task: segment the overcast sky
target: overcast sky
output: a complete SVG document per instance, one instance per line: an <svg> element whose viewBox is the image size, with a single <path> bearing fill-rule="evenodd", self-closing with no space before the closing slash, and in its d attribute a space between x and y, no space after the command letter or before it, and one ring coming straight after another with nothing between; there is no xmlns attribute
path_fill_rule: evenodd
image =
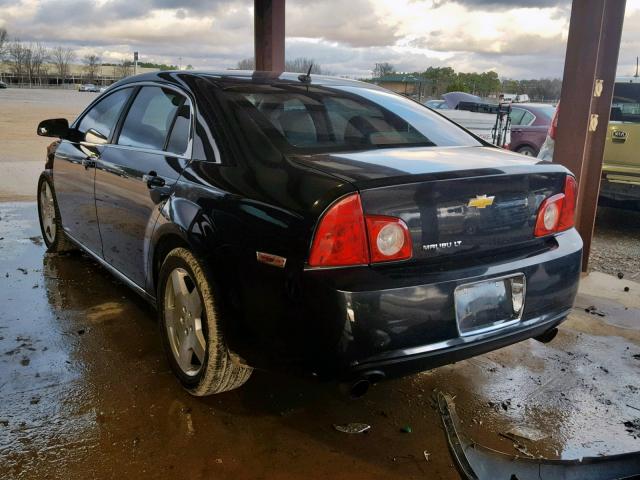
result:
<svg viewBox="0 0 640 480"><path fill-rule="evenodd" d="M570 9L570 0L287 0L286 57L310 56L334 74L361 77L370 76L374 62L390 62L400 71L423 71L429 66L450 66L459 71L496 70L501 77L522 78L561 77ZM205 69L224 69L235 66L238 60L253 56L252 0L0 0L0 25L8 29L9 35L27 41L41 41L53 46L59 44L77 49L79 54L96 53L108 62L130 57L134 50L140 51L141 60L177 64L182 56L182 63ZM633 74L635 67L635 57L640 54L640 0L628 0L618 74Z"/></svg>

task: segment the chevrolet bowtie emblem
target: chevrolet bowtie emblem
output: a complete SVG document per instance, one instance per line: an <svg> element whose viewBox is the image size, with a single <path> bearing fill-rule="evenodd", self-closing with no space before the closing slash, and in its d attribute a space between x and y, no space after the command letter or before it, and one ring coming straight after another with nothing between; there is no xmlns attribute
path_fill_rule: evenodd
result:
<svg viewBox="0 0 640 480"><path fill-rule="evenodd" d="M481 209L485 208L493 204L495 196L479 195L474 198L470 199L468 203L468 207L475 207Z"/></svg>

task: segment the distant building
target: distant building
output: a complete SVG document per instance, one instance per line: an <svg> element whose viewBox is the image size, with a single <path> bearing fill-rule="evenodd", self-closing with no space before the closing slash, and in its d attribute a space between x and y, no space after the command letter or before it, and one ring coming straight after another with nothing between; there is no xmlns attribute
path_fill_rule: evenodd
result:
<svg viewBox="0 0 640 480"><path fill-rule="evenodd" d="M406 73L393 73L381 77L373 78L371 82L382 87L403 95L421 99L426 96L427 88L433 83L424 77L418 75Z"/></svg>
<svg viewBox="0 0 640 480"><path fill-rule="evenodd" d="M133 75L134 71L133 65L125 67L118 65L101 65L98 67L94 78L90 78L87 72L86 66L79 64L70 64L68 67L68 73L63 80L57 72L56 64L45 64L40 75L29 78L28 73L26 71L21 75L16 75L12 70L8 62L0 63L0 79L9 85L40 87L56 87L76 88L79 84L92 83L101 86L107 86L119 80L123 77ZM138 66L137 71L138 74L158 71L158 68L143 68Z"/></svg>

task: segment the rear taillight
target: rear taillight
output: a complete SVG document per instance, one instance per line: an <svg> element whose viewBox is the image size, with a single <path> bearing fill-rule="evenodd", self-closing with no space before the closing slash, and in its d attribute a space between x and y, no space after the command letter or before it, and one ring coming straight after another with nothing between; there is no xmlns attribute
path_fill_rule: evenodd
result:
<svg viewBox="0 0 640 480"><path fill-rule="evenodd" d="M371 258L371 262L382 262L409 259L412 254L412 245L408 228L404 222L399 218L383 216L368 215L366 218Z"/></svg>
<svg viewBox="0 0 640 480"><path fill-rule="evenodd" d="M558 226L558 231L563 231L573 227L575 224L575 214L577 199L577 182L574 176L567 175L565 180L564 193L565 197Z"/></svg>
<svg viewBox="0 0 640 480"><path fill-rule="evenodd" d="M564 192L559 194L554 195L544 200L539 209L534 232L535 237L540 237L559 232L572 228L575 222L575 212L577 189L577 183L573 176L568 175L565 180Z"/></svg>
<svg viewBox="0 0 640 480"><path fill-rule="evenodd" d="M364 215L359 194L351 194L331 206L322 217L316 230L309 258L309 265L313 267L327 267L361 265L372 263L403 260L411 258L412 252L412 244L407 226L401 219L394 217L371 215Z"/></svg>
<svg viewBox="0 0 640 480"><path fill-rule="evenodd" d="M351 194L334 204L323 216L317 228L313 242L309 259L309 266L337 266L365 264L369 263L369 256L363 211L359 194Z"/></svg>

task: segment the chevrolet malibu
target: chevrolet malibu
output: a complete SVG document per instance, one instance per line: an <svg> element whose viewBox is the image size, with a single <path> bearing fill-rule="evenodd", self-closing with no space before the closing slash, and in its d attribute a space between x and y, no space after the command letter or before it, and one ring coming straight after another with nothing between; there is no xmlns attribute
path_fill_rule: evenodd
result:
<svg viewBox="0 0 640 480"><path fill-rule="evenodd" d="M423 105L370 84L328 77L260 72L190 72L151 73L122 80L101 95L70 125L65 119L44 120L38 127L38 135L59 138L48 149L46 165L38 183L38 208L43 237L50 253L81 249L157 308L161 335L169 364L182 384L194 396L228 391L245 383L254 368L290 371L353 383L354 394L377 380L429 369L531 338L549 341L572 307L579 279L582 243L574 227L576 180L564 167L496 149Z"/></svg>

